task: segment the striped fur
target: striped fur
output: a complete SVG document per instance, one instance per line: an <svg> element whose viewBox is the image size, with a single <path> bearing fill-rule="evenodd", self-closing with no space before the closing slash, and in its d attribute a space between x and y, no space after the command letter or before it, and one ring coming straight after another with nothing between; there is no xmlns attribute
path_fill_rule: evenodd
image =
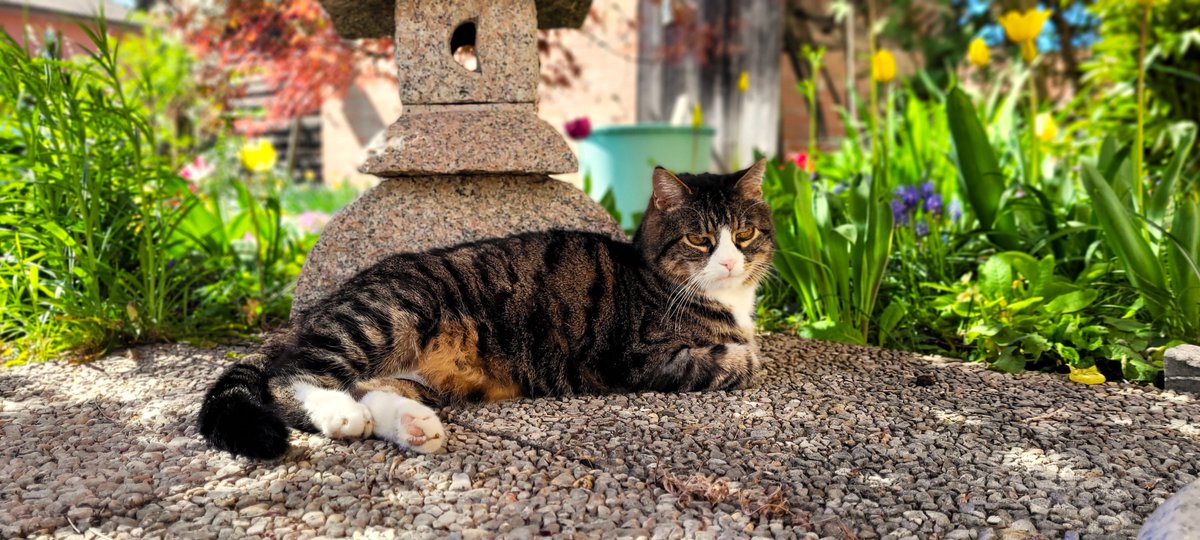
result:
<svg viewBox="0 0 1200 540"><path fill-rule="evenodd" d="M257 458L276 457L286 451L286 433L280 420L297 429L316 429L288 391L296 382L348 392L355 400L372 391L387 391L434 406L515 398L655 390L668 392L729 389L747 384L758 366L748 313L732 313L732 306L752 310L753 289L769 269L774 239L769 209L761 200L762 161L746 171L729 175L674 175L660 168L655 173L653 198L631 244L597 234L569 231L528 233L420 253L396 254L360 273L314 307L296 316L287 330L269 338L258 356L231 367L210 389L201 410L201 433L218 448ZM740 274L720 279L710 277L724 271L712 253L719 251ZM724 301L737 296L749 302ZM714 243L725 237L724 249Z"/></svg>

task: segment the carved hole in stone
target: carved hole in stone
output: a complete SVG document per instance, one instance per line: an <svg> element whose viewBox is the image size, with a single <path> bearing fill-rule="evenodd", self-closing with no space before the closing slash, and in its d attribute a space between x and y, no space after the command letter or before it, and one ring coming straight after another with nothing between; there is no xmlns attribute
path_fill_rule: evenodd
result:
<svg viewBox="0 0 1200 540"><path fill-rule="evenodd" d="M450 41L450 50L455 61L469 71L481 72L479 61L476 51L476 25L474 21L466 21L454 29Z"/></svg>

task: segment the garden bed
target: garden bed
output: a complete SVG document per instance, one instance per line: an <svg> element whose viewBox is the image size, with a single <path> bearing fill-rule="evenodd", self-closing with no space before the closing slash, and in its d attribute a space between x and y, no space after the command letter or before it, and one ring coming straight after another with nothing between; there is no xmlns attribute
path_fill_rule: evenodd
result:
<svg viewBox="0 0 1200 540"><path fill-rule="evenodd" d="M59 535L91 530L112 537L238 537L261 534L390 536L394 531L415 531L417 537L487 537L501 532L522 538L547 533L650 535L658 537L803 536L805 531L842 539L909 535L973 538L987 530L998 534L1129 538L1162 500L1200 476L1200 403L1186 396L1130 384L1081 385L1044 373L1001 374L970 364L901 352L768 335L761 341L768 368L752 388L737 392L525 400L446 410L450 453L418 456L377 440L345 443L297 433L292 453L280 462L258 464L209 449L194 431L195 415L203 390L229 362L226 349L200 349L176 344L124 351L89 364L41 363L0 370L0 475L10 479L0 490L0 536Z"/></svg>

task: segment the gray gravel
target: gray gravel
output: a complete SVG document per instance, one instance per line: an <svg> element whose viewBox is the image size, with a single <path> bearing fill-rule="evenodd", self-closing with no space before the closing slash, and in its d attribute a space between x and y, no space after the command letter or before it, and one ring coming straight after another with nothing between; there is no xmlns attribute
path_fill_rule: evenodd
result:
<svg viewBox="0 0 1200 540"><path fill-rule="evenodd" d="M162 345L128 351L85 365L49 363L0 370L0 537L27 536L156 537L334 536L385 537L528 538L537 536L899 538L1129 538L1161 501L1200 475L1200 402L1182 395L1126 385L1087 387L1047 374L1002 375L971 365L888 351L766 335L761 345L769 367L753 389L727 393L622 396L509 402L446 411L450 453L422 457L374 440L345 443L296 433L291 454L277 463L256 463L207 449L192 425L202 391L228 362L225 350Z"/></svg>

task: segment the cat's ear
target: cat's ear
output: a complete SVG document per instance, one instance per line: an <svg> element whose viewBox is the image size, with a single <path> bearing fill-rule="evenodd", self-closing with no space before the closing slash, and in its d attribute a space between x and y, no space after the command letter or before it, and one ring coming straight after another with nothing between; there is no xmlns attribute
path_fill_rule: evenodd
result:
<svg viewBox="0 0 1200 540"><path fill-rule="evenodd" d="M660 166L654 169L653 176L653 187L652 198L655 209L666 211L670 211L680 206L684 203L687 196L691 194L691 189L674 174Z"/></svg>
<svg viewBox="0 0 1200 540"><path fill-rule="evenodd" d="M767 163L767 158L760 158L755 164L748 168L741 178L735 183L735 190L745 199L757 200L762 198L762 183Z"/></svg>

